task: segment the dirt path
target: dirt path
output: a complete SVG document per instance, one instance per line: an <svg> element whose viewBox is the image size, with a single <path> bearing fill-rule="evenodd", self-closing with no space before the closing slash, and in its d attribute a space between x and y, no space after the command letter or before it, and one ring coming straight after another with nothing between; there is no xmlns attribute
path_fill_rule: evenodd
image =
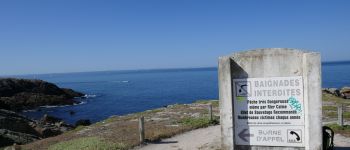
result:
<svg viewBox="0 0 350 150"><path fill-rule="evenodd" d="M198 150L196 149L205 150L211 150L220 149L220 127L218 124L217 126L213 126L206 128L194 130L180 135L175 136L171 138L162 140L162 141L157 143L149 144L146 146L139 148L139 150Z"/></svg>
<svg viewBox="0 0 350 150"><path fill-rule="evenodd" d="M218 124L217 126L213 126L206 128L194 130L180 135L178 135L168 139L165 139L160 142L146 145L146 146L136 148L136 149L141 150L215 150L220 149L220 127ZM349 150L350 148L350 138L348 138L338 134L336 134L335 137L335 142L334 142L336 147L335 150Z"/></svg>

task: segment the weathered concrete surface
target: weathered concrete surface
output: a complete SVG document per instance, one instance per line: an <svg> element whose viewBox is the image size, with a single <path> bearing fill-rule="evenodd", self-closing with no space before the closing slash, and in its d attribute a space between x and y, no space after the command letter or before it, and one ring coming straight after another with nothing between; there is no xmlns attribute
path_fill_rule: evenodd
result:
<svg viewBox="0 0 350 150"><path fill-rule="evenodd" d="M234 144L234 121L233 117L232 88L232 79L252 78L273 77L279 77L302 76L304 83L304 96L305 118L305 149L310 150L318 150L322 149L322 124L321 120L322 112L321 89L321 79L320 70L321 72L320 54L318 53L301 51L302 50L279 48L273 48L269 49L260 49L235 53L229 56L219 57L219 88L220 110L221 120L222 148L226 150L239 149L252 149L256 150L269 149L287 150L304 149L304 148L254 146L239 146Z"/></svg>

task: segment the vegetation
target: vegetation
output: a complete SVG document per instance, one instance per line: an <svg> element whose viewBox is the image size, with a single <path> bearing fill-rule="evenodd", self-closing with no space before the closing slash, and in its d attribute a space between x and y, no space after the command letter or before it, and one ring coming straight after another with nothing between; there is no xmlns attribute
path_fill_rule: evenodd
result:
<svg viewBox="0 0 350 150"><path fill-rule="evenodd" d="M214 107L219 107L219 101L217 100L198 100L196 101L195 102L195 103L202 104L210 104Z"/></svg>
<svg viewBox="0 0 350 150"><path fill-rule="evenodd" d="M68 141L61 142L53 145L49 147L49 150L80 150L78 149L91 150L101 149L108 150L126 150L127 148L127 146L121 143L115 143L107 142L100 138L96 137L86 137L82 138L79 138Z"/></svg>
<svg viewBox="0 0 350 150"><path fill-rule="evenodd" d="M338 114L336 111L329 111L325 112L325 115L328 117L333 118L337 118ZM350 119L350 112L343 112L343 118L346 119Z"/></svg>
<svg viewBox="0 0 350 150"><path fill-rule="evenodd" d="M170 105L166 107L122 116L113 116L107 119L88 126L80 126L74 130L70 131L58 136L37 141L33 143L22 146L25 149L72 149L129 149L140 144L139 141L138 118L142 116L145 118L145 138L147 142L153 142L158 141L164 138L168 138L181 133L195 129L217 124L219 123L219 117L218 100L202 100L191 104L180 104ZM212 104L214 117L211 122L209 118L208 109L209 104Z"/></svg>
<svg viewBox="0 0 350 150"><path fill-rule="evenodd" d="M337 112L337 105L341 104L342 106L343 104L343 115L344 119L350 119L350 112L349 108L350 104L350 100L349 100L334 96L334 95L326 93L323 93L323 117L324 121L334 121L337 117L338 113Z"/></svg>
<svg viewBox="0 0 350 150"><path fill-rule="evenodd" d="M322 96L323 101L326 102L330 102L334 104L340 104L344 104L345 106L350 105L350 101L346 99L344 99L340 97L335 96L331 94L325 93L323 93ZM335 106L337 105L333 105Z"/></svg>
<svg viewBox="0 0 350 150"><path fill-rule="evenodd" d="M337 111L337 107L333 106L323 106L323 110L326 111Z"/></svg>
<svg viewBox="0 0 350 150"><path fill-rule="evenodd" d="M158 141L164 138L168 138L177 134L196 129L206 127L212 125L219 124L219 102L216 100L199 100L192 104L180 104L170 105L166 107L122 116L113 116L105 120L101 121L89 126L81 127L62 135L41 140L24 146L25 149L38 149L39 146L43 149L95 149L99 147L98 149L129 149L140 144L139 141L138 118L142 116L145 117L145 137L147 142L151 142ZM337 109L336 105L339 103L346 105L344 106L350 105L350 101L339 98L329 94L324 94L323 100L324 104L323 110L324 116L330 119L335 119L337 114ZM340 127L335 124L328 125L338 133L350 135L350 127L348 126ZM213 106L214 119L210 122L208 111L209 103ZM350 119L350 112L345 111L343 116L347 119ZM100 145L106 146L101 148Z"/></svg>
<svg viewBox="0 0 350 150"><path fill-rule="evenodd" d="M194 129L207 127L211 125L215 125L219 123L218 117L216 117L212 120L211 120L207 117L196 118L194 117L187 117L189 118L184 118L179 121L179 123L183 124L184 125L189 126Z"/></svg>
<svg viewBox="0 0 350 150"><path fill-rule="evenodd" d="M350 125L347 125L341 126L337 124L327 124L326 126L330 127L335 133L341 134L345 136L350 136Z"/></svg>

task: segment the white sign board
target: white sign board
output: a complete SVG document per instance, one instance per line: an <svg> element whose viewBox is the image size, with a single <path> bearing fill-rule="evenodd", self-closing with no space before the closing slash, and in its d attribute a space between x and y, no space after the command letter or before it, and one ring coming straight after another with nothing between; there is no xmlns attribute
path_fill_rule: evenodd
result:
<svg viewBox="0 0 350 150"><path fill-rule="evenodd" d="M260 78L233 79L233 92L235 128L235 145L250 145L273 146L285 146L304 147L304 130L305 126L304 121L304 104L303 81L302 76L297 76L295 77L282 77Z"/></svg>

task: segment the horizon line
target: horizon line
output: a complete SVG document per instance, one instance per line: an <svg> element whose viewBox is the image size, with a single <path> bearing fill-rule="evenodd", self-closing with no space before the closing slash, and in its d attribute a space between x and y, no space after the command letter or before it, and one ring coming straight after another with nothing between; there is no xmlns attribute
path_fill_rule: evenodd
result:
<svg viewBox="0 0 350 150"><path fill-rule="evenodd" d="M36 73L20 74L4 75L0 75L0 78L7 77L29 76L44 75L49 75L66 74L72 74L87 73L104 72L121 72L138 71L150 71L167 70L183 70L200 69L204 69L217 68L217 66L208 66L206 67L183 67L165 68L148 68L136 69L132 69L108 70L86 71L68 72L64 72L46 73Z"/></svg>
<svg viewBox="0 0 350 150"><path fill-rule="evenodd" d="M216 66L207 66L205 67L183 67L165 68L151 68L133 69L123 69L117 70L119 69L104 70L86 71L67 72L62 72L44 73L34 73L20 74L0 75L0 78L7 77L26 76L44 75L48 75L65 74L74 74L85 73L104 72L112 72L135 71L148 71L167 70L181 70L200 69L204 69L215 68L219 68ZM321 61L321 65L332 65L342 63L346 63L344 64L350 63L350 60L337 60L335 61Z"/></svg>

